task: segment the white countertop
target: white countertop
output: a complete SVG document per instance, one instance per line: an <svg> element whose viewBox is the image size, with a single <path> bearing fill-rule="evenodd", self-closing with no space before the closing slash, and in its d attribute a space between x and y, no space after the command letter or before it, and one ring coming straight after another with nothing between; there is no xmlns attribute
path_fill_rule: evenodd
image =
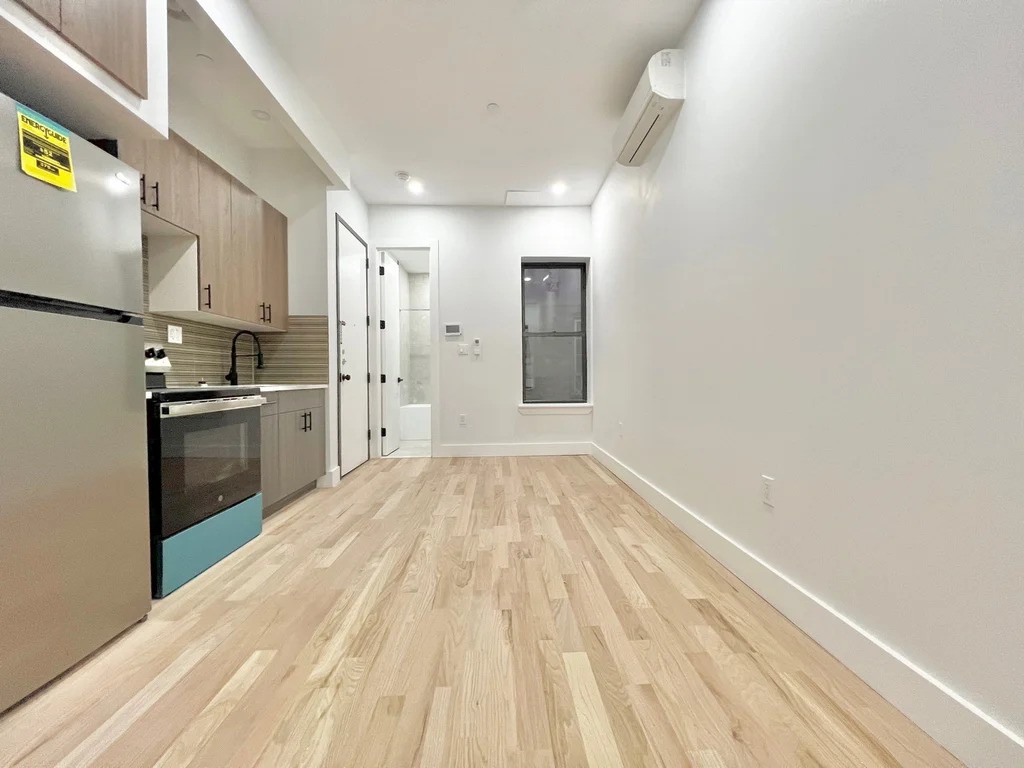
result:
<svg viewBox="0 0 1024 768"><path fill-rule="evenodd" d="M257 386L263 392L271 392L314 389L327 390L329 385L325 384L258 384L250 386Z"/></svg>
<svg viewBox="0 0 1024 768"><path fill-rule="evenodd" d="M325 384L249 384L236 386L226 385L220 385L203 387L198 385L192 386L173 386L166 389L193 390L200 391L203 389L216 389L221 390L258 388L262 392L273 392L316 389L319 390L327 390L329 385ZM151 398L152 393L147 391L146 396L147 400Z"/></svg>

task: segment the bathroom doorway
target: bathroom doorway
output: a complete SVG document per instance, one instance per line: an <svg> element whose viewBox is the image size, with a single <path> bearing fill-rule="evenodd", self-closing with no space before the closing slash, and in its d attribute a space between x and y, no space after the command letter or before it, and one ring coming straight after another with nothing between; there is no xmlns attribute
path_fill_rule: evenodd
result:
<svg viewBox="0 0 1024 768"><path fill-rule="evenodd" d="M391 458L431 457L432 343L430 256L430 248L389 248L379 250L380 319L381 401L381 456Z"/></svg>

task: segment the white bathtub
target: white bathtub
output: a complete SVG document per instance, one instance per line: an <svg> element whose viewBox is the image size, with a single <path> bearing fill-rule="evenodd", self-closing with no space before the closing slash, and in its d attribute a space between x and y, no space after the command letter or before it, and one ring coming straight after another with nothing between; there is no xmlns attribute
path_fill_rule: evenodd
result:
<svg viewBox="0 0 1024 768"><path fill-rule="evenodd" d="M400 407L400 440L431 440L431 404L412 404Z"/></svg>

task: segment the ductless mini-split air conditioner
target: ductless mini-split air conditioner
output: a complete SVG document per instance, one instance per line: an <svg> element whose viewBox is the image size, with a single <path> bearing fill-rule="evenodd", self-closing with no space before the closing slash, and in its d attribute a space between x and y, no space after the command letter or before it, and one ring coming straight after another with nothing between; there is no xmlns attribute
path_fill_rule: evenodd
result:
<svg viewBox="0 0 1024 768"><path fill-rule="evenodd" d="M665 49L651 57L627 107L614 136L614 146L618 163L628 166L640 165L645 162L659 138L682 105L685 95L684 65L682 51L677 49Z"/></svg>

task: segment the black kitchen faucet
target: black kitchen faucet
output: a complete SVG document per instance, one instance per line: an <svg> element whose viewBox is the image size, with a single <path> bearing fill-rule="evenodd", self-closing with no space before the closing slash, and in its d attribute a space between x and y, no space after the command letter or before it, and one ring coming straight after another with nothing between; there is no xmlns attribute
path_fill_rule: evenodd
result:
<svg viewBox="0 0 1024 768"><path fill-rule="evenodd" d="M237 357L257 357L257 369L264 369L264 359L259 339L254 332L243 330L235 334L232 341L231 350L231 360L230 369L228 373L225 377L229 384L234 386L238 384ZM236 346L239 336L247 335L251 336L256 345L256 355L248 354L238 355Z"/></svg>

